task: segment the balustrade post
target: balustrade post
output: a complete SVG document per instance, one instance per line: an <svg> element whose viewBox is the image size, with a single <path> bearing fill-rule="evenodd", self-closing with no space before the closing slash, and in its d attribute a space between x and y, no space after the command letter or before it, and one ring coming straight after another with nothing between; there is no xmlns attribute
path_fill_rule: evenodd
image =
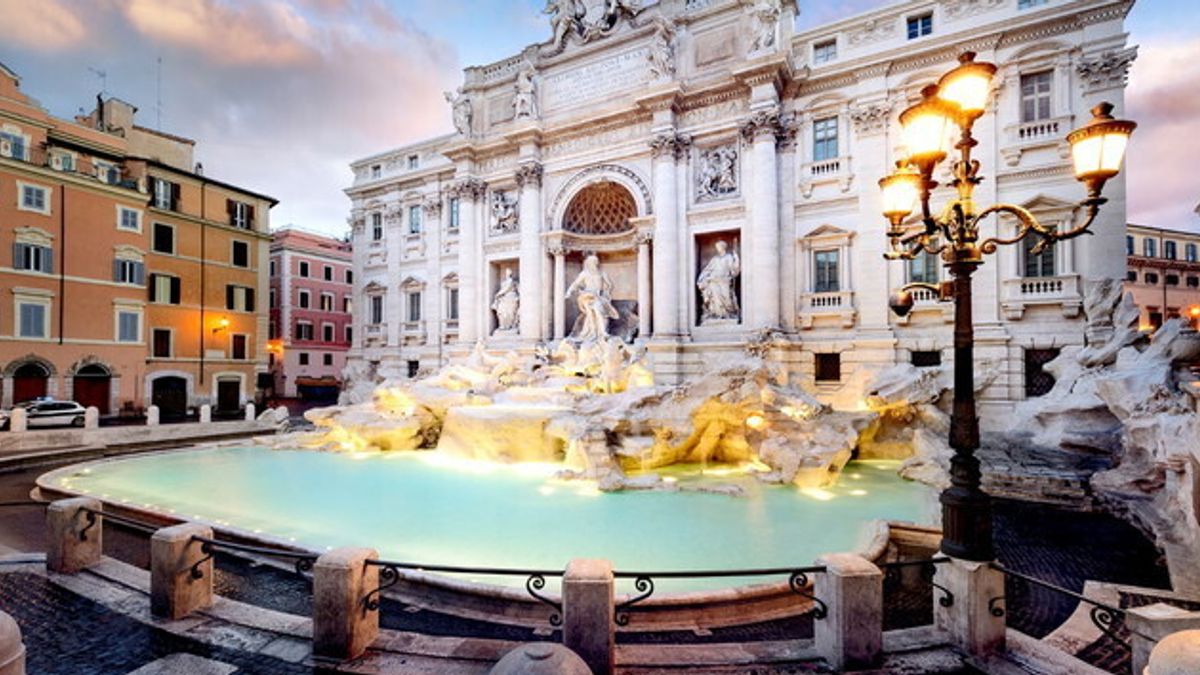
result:
<svg viewBox="0 0 1200 675"><path fill-rule="evenodd" d="M825 567L827 571L815 575L813 595L824 602L828 611L824 618L814 621L814 636L818 652L830 666L839 671L876 665L882 655L883 599L883 573L878 567L859 555L842 553L823 556L815 562Z"/></svg>
<svg viewBox="0 0 1200 675"><path fill-rule="evenodd" d="M1006 625L1003 614L991 600L1005 595L1004 574L991 566L990 562L978 562L951 558L949 562L937 566L934 580L945 587L955 600L949 608L935 602L935 624L950 635L955 644L971 655L985 655L1004 649Z"/></svg>
<svg viewBox="0 0 1200 675"><path fill-rule="evenodd" d="M202 404L199 409L199 424L209 424L212 420L212 407L208 404Z"/></svg>
<svg viewBox="0 0 1200 675"><path fill-rule="evenodd" d="M102 541L103 517L97 513L90 513L88 509L99 511L102 505L98 500L84 497L57 500L48 506L46 514L48 535L47 540L46 566L48 571L63 574L73 574L98 562L102 555Z"/></svg>
<svg viewBox="0 0 1200 675"><path fill-rule="evenodd" d="M99 411L97 407L93 406L90 406L85 409L84 424L85 429L95 429L99 428Z"/></svg>
<svg viewBox="0 0 1200 675"><path fill-rule="evenodd" d="M212 539L213 533L212 528L196 523L185 523L156 530L151 538L150 556L151 586L151 611L153 615L173 620L180 619L197 610L211 606L213 602L213 563L211 555L195 537Z"/></svg>
<svg viewBox="0 0 1200 675"><path fill-rule="evenodd" d="M367 560L378 559L378 552L372 548L337 548L320 556L313 566L313 652L315 656L346 661L360 656L379 635L379 610L368 610L366 596L379 588L379 567L366 564Z"/></svg>
<svg viewBox="0 0 1200 675"><path fill-rule="evenodd" d="M570 560L564 575L562 586L563 616L563 644L579 655L596 675L607 675L613 672L615 657L614 576L611 562L606 560L584 559Z"/></svg>

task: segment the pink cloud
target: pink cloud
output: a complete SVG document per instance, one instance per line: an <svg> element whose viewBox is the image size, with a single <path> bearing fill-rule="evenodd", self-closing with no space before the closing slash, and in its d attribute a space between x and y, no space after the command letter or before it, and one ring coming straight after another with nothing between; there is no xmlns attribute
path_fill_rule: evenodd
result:
<svg viewBox="0 0 1200 675"><path fill-rule="evenodd" d="M256 2L229 4L216 0L131 0L124 8L125 15L132 26L146 38L195 50L215 63L277 66L301 63L313 57L308 43L314 32L305 19L291 7L281 2Z"/></svg>
<svg viewBox="0 0 1200 675"><path fill-rule="evenodd" d="M0 44L46 52L58 51L69 48L86 37L87 31L82 21L58 0L38 0L34 2L4 3L4 20L0 22Z"/></svg>

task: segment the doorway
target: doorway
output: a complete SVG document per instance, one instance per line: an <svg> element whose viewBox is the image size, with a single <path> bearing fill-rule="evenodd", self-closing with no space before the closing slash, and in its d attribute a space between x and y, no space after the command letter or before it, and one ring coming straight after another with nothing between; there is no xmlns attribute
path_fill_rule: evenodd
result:
<svg viewBox="0 0 1200 675"><path fill-rule="evenodd" d="M73 382L73 399L84 407L96 407L101 415L110 414L111 373L103 366L98 364L90 364L77 370Z"/></svg>
<svg viewBox="0 0 1200 675"><path fill-rule="evenodd" d="M13 375L13 403L20 403L46 396L48 392L49 371L44 364L36 362L28 362L17 368Z"/></svg>
<svg viewBox="0 0 1200 675"><path fill-rule="evenodd" d="M160 419L167 420L178 420L186 417L187 409L187 382L184 378L176 376L162 376L152 381L151 403L159 408Z"/></svg>

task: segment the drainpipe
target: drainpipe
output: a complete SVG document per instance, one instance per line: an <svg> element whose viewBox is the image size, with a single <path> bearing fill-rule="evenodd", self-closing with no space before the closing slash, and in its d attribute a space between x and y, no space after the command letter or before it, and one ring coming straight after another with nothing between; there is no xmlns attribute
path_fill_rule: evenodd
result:
<svg viewBox="0 0 1200 675"><path fill-rule="evenodd" d="M65 205L66 184L60 181L60 240L59 303L58 301L59 334L58 341L59 345L64 345L65 323L65 307L66 303L65 290L66 253L67 247L65 239L65 222L66 218Z"/></svg>
<svg viewBox="0 0 1200 675"><path fill-rule="evenodd" d="M200 348L199 359L199 384L204 385L204 374L206 341L205 328L206 264L206 250L205 195L205 184L202 180L201 187L201 221L200 225L201 231L200 272L200 309L199 344Z"/></svg>

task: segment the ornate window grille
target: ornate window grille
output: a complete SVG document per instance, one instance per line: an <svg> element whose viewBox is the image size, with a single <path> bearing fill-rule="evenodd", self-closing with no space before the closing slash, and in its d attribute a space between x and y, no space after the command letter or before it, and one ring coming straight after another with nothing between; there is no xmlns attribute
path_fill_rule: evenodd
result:
<svg viewBox="0 0 1200 675"><path fill-rule="evenodd" d="M587 235L602 235L617 234L629 231L633 227L629 220L637 216L637 208L633 198L625 188L611 181L603 181L587 187L574 197L568 206L564 219L563 229L569 232Z"/></svg>

